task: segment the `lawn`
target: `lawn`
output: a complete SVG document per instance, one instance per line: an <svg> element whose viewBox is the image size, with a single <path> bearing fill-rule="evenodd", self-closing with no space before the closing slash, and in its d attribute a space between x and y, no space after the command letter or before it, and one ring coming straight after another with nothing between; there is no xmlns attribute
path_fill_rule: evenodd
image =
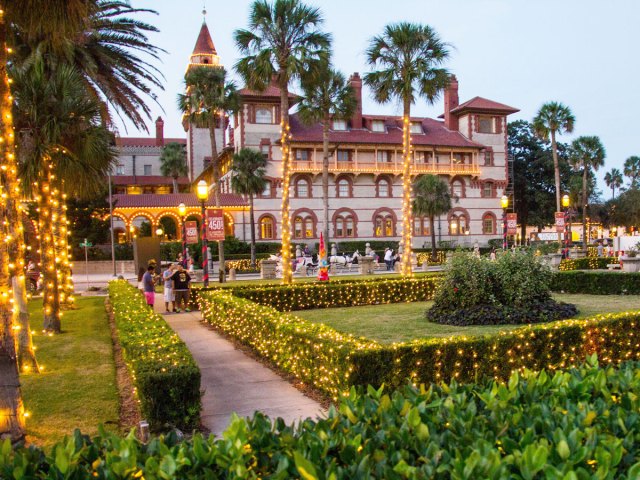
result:
<svg viewBox="0 0 640 480"><path fill-rule="evenodd" d="M65 311L62 320L63 333L52 336L42 334L41 299L34 299L29 304L37 358L44 371L40 374L21 374L21 380L25 409L30 415L27 421L27 433L29 442L47 446L79 427L83 433L96 434L99 423L111 430L117 430L119 410L111 336L104 307L104 297L77 298L77 310Z"/></svg>
<svg viewBox="0 0 640 480"><path fill-rule="evenodd" d="M433 337L467 336L490 335L502 330L506 331L520 327L516 325L484 326L472 326L462 327L443 325L427 322L424 318L424 311L430 307L432 302L417 302L344 308L308 310L293 312L298 316L316 323L323 323L340 331L375 340L384 343L402 342L418 338ZM603 313L609 313L632 310L640 310L640 296L615 296L558 294L553 297L560 301L576 304L579 310L578 318L583 318Z"/></svg>

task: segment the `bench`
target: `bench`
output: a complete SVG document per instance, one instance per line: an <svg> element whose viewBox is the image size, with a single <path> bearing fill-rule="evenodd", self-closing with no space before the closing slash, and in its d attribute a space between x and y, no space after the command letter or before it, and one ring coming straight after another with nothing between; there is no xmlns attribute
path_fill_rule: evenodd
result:
<svg viewBox="0 0 640 480"><path fill-rule="evenodd" d="M614 270L621 269L621 265L618 263L616 264L608 264L607 267L608 270Z"/></svg>

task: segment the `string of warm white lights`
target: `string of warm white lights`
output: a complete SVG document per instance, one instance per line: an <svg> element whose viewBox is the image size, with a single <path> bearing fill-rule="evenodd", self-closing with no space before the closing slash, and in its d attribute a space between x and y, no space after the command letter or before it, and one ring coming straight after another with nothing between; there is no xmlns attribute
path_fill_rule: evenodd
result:
<svg viewBox="0 0 640 480"><path fill-rule="evenodd" d="M293 282L293 275L291 261L291 242L290 201L290 190L291 160L289 140L291 139L289 123L282 119L281 124L281 142L283 178L282 182L282 202L281 209L282 223L281 227L282 249L281 253L282 259L282 283L289 284Z"/></svg>
<svg viewBox="0 0 640 480"><path fill-rule="evenodd" d="M410 124L410 120L409 116L405 116L403 122L403 188L402 211L402 238L401 243L402 247L401 262L401 267L400 271L402 276L410 276L413 274L412 269L412 214L411 205L412 189L411 166L412 152L411 147Z"/></svg>

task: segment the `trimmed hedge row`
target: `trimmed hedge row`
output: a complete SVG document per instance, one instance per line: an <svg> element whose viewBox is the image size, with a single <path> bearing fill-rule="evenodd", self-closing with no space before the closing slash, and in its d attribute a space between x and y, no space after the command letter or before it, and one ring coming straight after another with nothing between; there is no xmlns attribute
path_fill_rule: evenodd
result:
<svg viewBox="0 0 640 480"><path fill-rule="evenodd" d="M552 278L551 285L551 289L556 292L560 292L576 294L607 295L636 295L640 294L640 273L617 272L571 271L555 273Z"/></svg>
<svg viewBox="0 0 640 480"><path fill-rule="evenodd" d="M566 259L562 260L558 270L562 271L583 270L602 270L606 269L609 264L619 264L619 257L607 257L587 256L589 257L574 259Z"/></svg>
<svg viewBox="0 0 640 480"><path fill-rule="evenodd" d="M427 388L406 386L391 393L373 389L353 391L335 408L330 409L325 419L306 420L296 428L256 413L252 419L234 418L221 440L196 434L192 439L180 442L174 434L153 439L146 446L131 435L124 439L102 431L93 440L77 432L55 445L48 455L39 447L19 447L13 450L8 440L0 446L0 478L147 478L151 479L288 478L349 480L356 478L387 479L539 479L562 480L599 478L627 480L640 478L640 378L636 373L640 363L629 362L618 368L599 368L592 361L579 369L563 372L514 374L506 385L489 381L479 385L455 383Z"/></svg>
<svg viewBox="0 0 640 480"><path fill-rule="evenodd" d="M143 416L153 429L160 429L168 425L184 429L198 428L200 422L201 396L200 387L200 371L186 346L178 336L167 324L161 315L154 313L136 288L123 280L109 282L109 294L120 343L123 349L124 358L135 385Z"/></svg>

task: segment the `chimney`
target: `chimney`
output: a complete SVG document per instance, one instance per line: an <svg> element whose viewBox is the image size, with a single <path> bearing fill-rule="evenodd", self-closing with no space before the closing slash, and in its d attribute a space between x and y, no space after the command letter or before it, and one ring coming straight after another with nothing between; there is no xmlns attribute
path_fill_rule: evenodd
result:
<svg viewBox="0 0 640 480"><path fill-rule="evenodd" d="M351 129L363 129L362 108L362 81L357 71L349 79L351 85L353 89L356 100L356 108L352 116L351 121Z"/></svg>
<svg viewBox="0 0 640 480"><path fill-rule="evenodd" d="M444 126L450 130L459 131L458 117L454 114L451 114L451 110L455 109L459 105L458 88L458 82L455 75L451 75L450 78L449 84L445 90L444 95Z"/></svg>
<svg viewBox="0 0 640 480"><path fill-rule="evenodd" d="M155 122L156 126L156 146L163 146L164 144L164 135L163 131L164 123L161 117L159 116Z"/></svg>

